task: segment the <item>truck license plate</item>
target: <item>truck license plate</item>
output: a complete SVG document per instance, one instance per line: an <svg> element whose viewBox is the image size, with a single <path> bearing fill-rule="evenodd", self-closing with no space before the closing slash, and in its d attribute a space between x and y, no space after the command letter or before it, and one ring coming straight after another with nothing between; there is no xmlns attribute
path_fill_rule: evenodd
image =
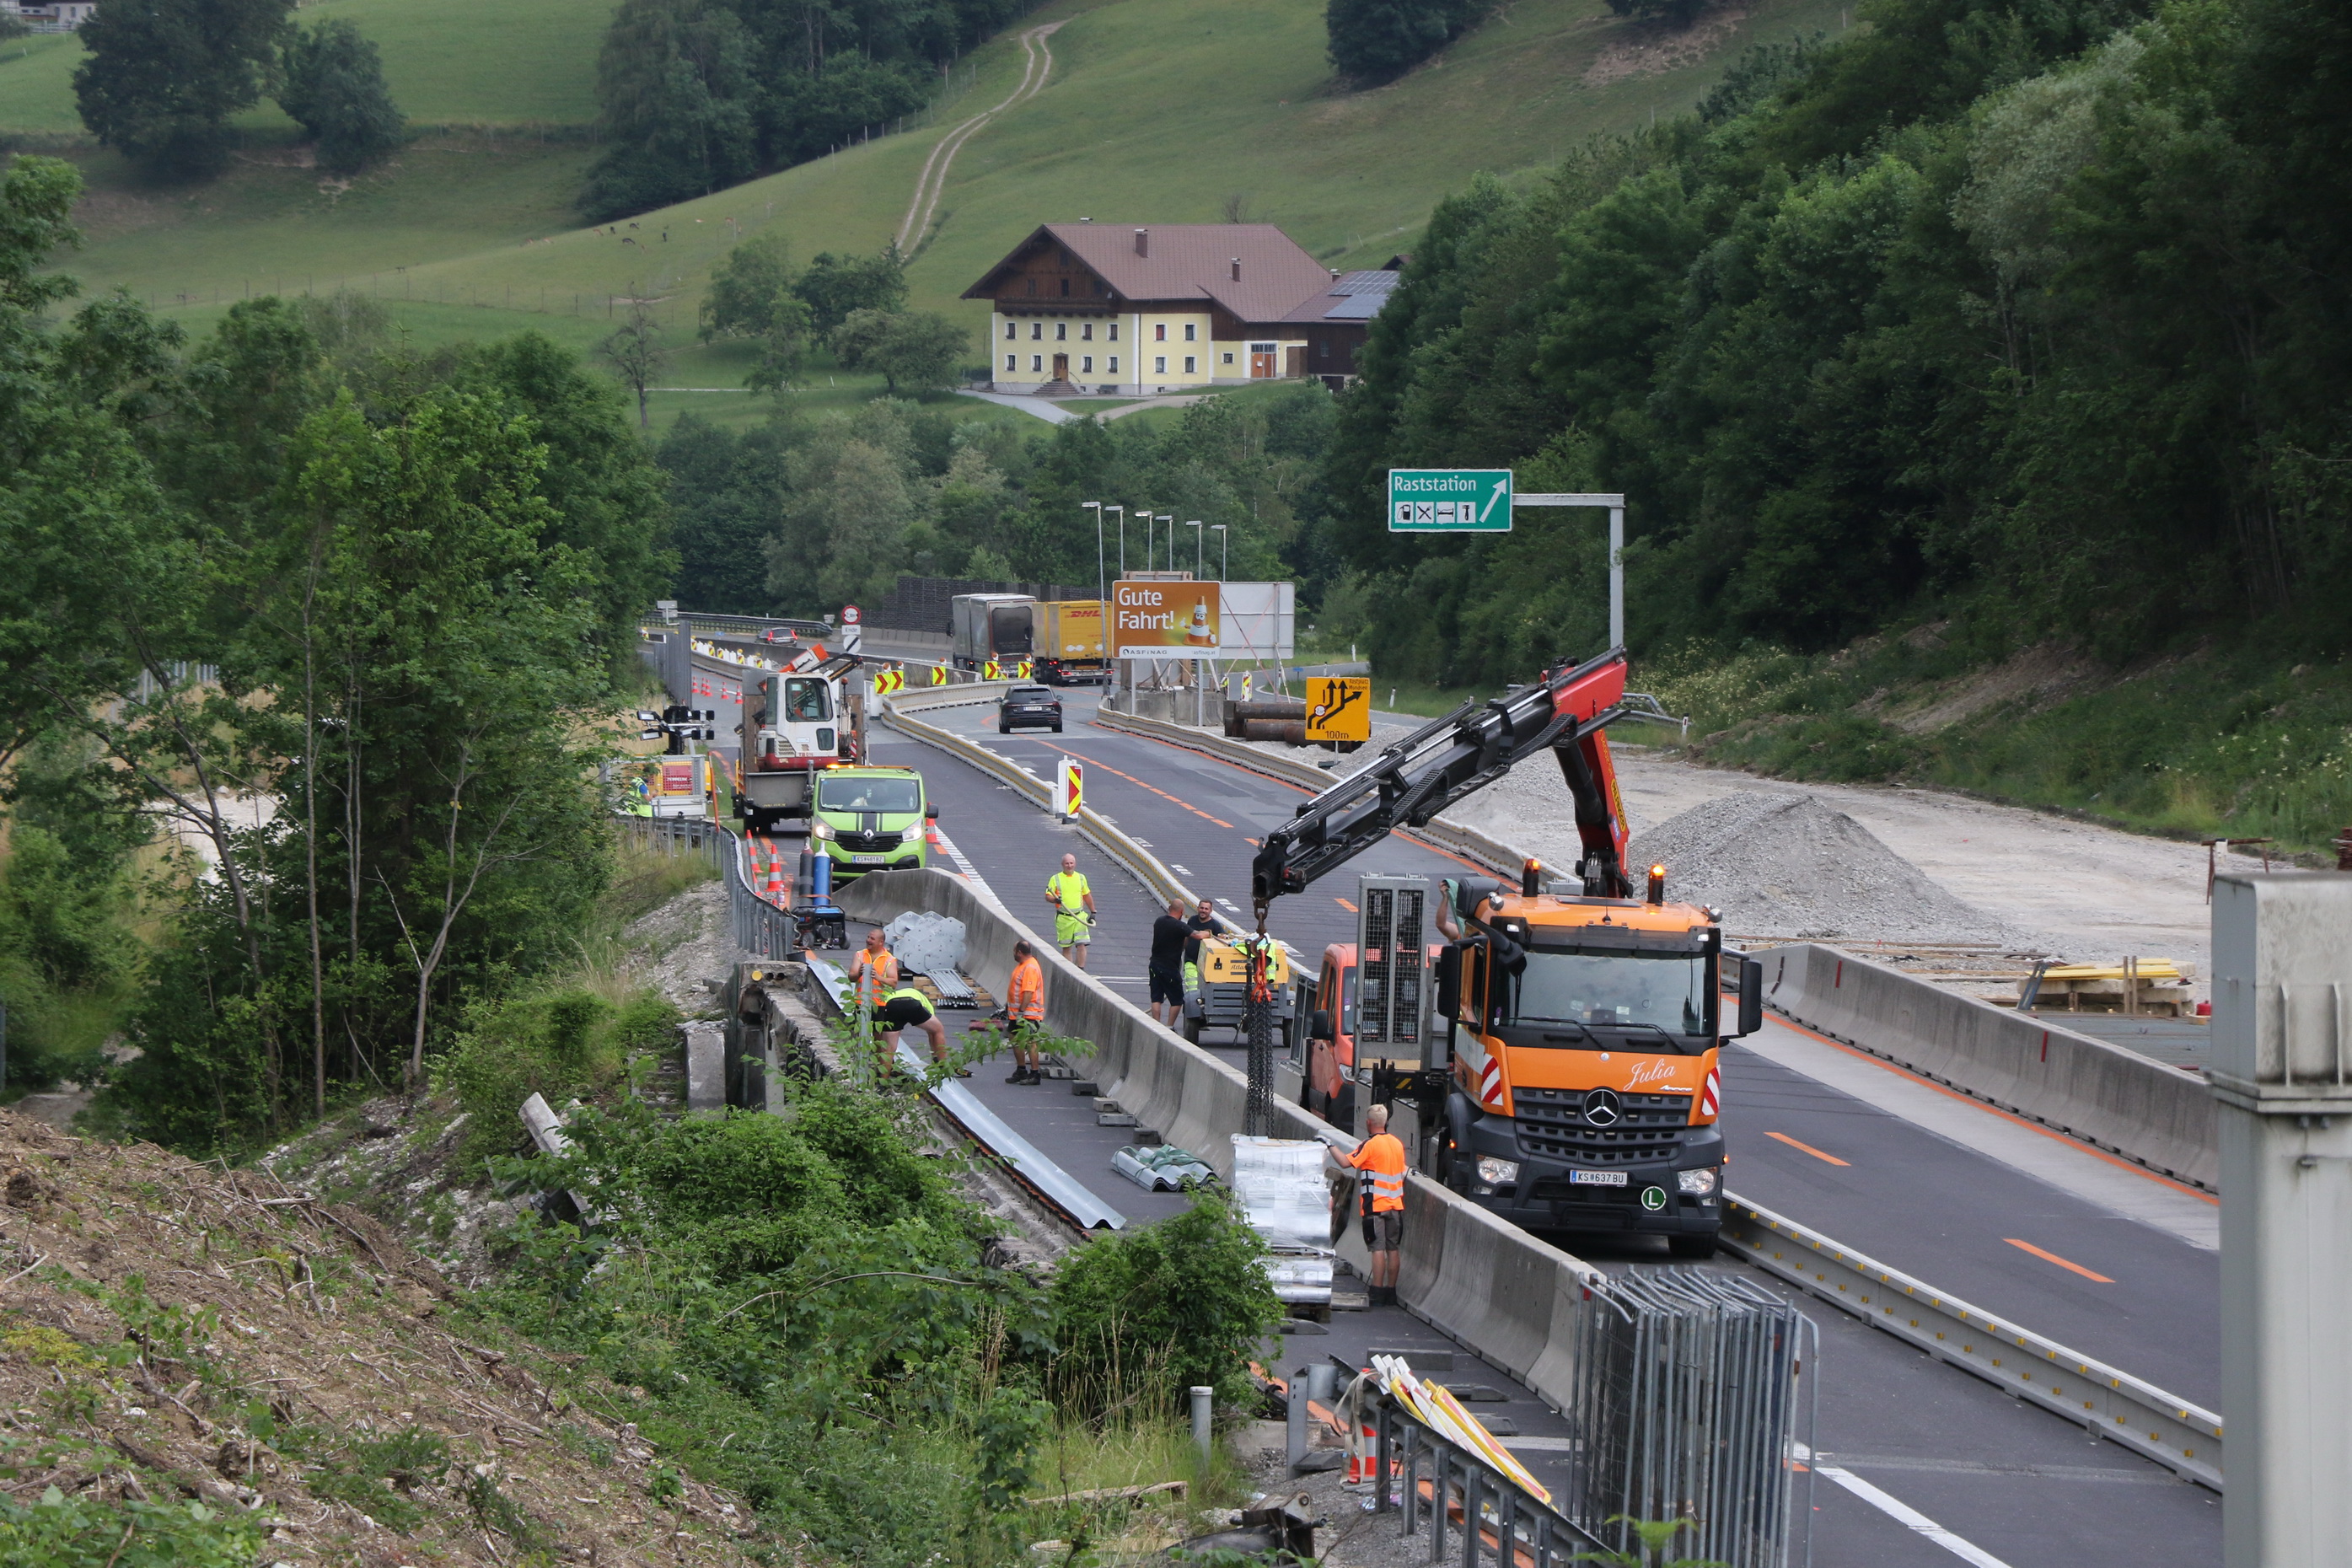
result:
<svg viewBox="0 0 2352 1568"><path fill-rule="evenodd" d="M1627 1184L1627 1173L1621 1171L1600 1171L1578 1169L1570 1171L1570 1184L1622 1187Z"/></svg>

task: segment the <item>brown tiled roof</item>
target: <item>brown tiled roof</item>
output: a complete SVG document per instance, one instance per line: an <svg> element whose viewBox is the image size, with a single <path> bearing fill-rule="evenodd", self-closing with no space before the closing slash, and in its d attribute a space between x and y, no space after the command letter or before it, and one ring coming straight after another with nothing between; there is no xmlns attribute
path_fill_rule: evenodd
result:
<svg viewBox="0 0 2352 1568"><path fill-rule="evenodd" d="M967 299L992 299L999 273L1042 240L1057 241L1106 282L1118 299L1128 301L1212 300L1245 322L1280 321L1297 305L1330 288L1330 272L1274 225L1221 224L1148 226L1149 255L1136 254L1137 226L1103 223L1043 225L962 296ZM1240 260L1240 279L1232 277L1234 259Z"/></svg>

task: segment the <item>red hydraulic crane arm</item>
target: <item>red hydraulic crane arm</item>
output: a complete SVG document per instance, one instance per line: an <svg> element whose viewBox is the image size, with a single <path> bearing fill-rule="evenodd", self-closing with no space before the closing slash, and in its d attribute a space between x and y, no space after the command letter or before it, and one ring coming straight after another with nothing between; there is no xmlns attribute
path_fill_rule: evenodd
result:
<svg viewBox="0 0 2352 1568"><path fill-rule="evenodd" d="M1580 870L1588 889L1601 896L1630 897L1631 884L1623 864L1627 834L1602 726L1626 713L1624 650L1614 648L1585 663L1548 673L1542 679L1482 703L1468 703L1383 750L1375 761L1303 804L1289 822L1269 833L1253 863L1253 890L1261 916L1273 897L1297 891L1400 827L1418 826L1540 750L1554 750L1571 795L1585 859Z"/></svg>

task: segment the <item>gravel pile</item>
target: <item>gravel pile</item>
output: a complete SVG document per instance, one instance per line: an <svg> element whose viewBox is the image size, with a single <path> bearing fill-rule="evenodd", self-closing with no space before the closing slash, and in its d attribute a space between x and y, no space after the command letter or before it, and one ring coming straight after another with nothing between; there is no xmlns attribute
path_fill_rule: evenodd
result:
<svg viewBox="0 0 2352 1568"><path fill-rule="evenodd" d="M1719 907L1728 932L1819 939L1854 938L1931 942L2003 942L2010 937L1998 920L1946 891L1848 816L1805 794L1758 791L1729 795L1704 803L1636 836L1630 849L1637 878L1652 863L1666 865L1669 899Z"/></svg>

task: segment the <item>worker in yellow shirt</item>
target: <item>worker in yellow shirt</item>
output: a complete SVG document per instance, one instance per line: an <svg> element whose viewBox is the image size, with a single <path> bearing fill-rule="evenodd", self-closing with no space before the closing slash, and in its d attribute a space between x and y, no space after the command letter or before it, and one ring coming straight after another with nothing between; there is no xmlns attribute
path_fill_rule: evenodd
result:
<svg viewBox="0 0 2352 1568"><path fill-rule="evenodd" d="M1015 1058L1014 1071L1004 1080L1008 1083L1035 1085L1042 1082L1042 1058L1036 1042L1045 1018L1045 998L1041 966L1029 942L1016 941L1013 951L1015 961L1008 984L1006 1005L1007 1028Z"/></svg>
<svg viewBox="0 0 2352 1568"><path fill-rule="evenodd" d="M1086 955L1097 910L1087 879L1077 870L1075 854L1064 854L1060 871L1047 880L1045 899L1055 911L1055 944L1062 953L1082 970L1087 967Z"/></svg>
<svg viewBox="0 0 2352 1568"><path fill-rule="evenodd" d="M1389 1106L1376 1102L1365 1110L1367 1136L1351 1157L1333 1152L1333 1158L1359 1173L1363 1233L1372 1269L1369 1296L1370 1305L1395 1305L1405 1205L1404 1196L1407 1160L1402 1142L1388 1132Z"/></svg>

